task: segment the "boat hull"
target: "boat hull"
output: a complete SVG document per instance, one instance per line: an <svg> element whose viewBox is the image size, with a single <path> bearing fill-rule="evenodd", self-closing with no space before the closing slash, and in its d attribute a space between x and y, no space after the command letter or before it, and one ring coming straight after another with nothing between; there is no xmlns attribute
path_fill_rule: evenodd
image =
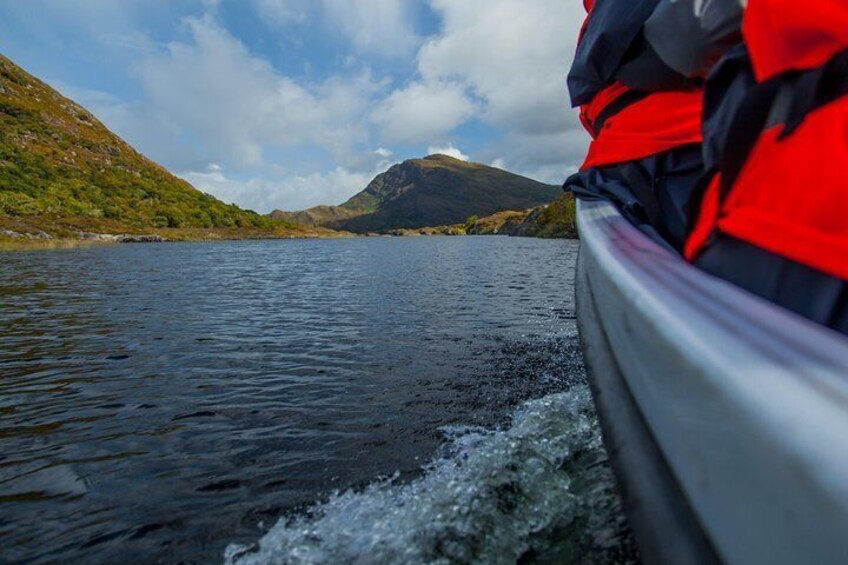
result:
<svg viewBox="0 0 848 565"><path fill-rule="evenodd" d="M578 271L578 316L585 355L608 449L622 489L630 522L646 562L848 563L848 339L701 272L639 232L607 202L579 202L578 213L581 247Z"/></svg>

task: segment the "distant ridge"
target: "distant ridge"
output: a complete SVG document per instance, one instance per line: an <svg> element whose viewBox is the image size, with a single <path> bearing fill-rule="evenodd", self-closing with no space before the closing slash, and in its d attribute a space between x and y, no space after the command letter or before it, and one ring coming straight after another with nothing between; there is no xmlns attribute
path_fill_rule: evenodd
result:
<svg viewBox="0 0 848 565"><path fill-rule="evenodd" d="M319 226L359 233L372 232L384 232L397 229L412 229L461 223L471 216L486 216L508 210L523 210L549 203L562 192L558 186L548 185L496 168L477 163L466 162L444 155L431 155L422 159L409 160L393 166L378 176L362 191L340 206L321 206L298 212L274 211L272 217L310 226Z"/></svg>

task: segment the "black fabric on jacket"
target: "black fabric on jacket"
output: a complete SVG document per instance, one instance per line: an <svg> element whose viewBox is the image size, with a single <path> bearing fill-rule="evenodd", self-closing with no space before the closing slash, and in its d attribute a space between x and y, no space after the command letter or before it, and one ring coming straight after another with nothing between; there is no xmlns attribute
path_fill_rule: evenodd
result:
<svg viewBox="0 0 848 565"><path fill-rule="evenodd" d="M617 205L627 219L657 241L678 251L682 249L687 234L690 196L703 172L703 160L700 144L692 144L634 161L589 169L576 174L566 181L564 188L580 198L609 200ZM596 0L580 40L568 81L572 104L576 106L589 103L598 92L619 80L634 92L643 93L684 89L692 85L691 81L665 64L646 40L642 32L645 23L661 0Z"/></svg>
<svg viewBox="0 0 848 565"><path fill-rule="evenodd" d="M743 15L743 9L739 0L662 0L644 27L644 36L662 60L676 71L688 77L705 77L714 65L726 52L742 41L741 27Z"/></svg>
<svg viewBox="0 0 848 565"><path fill-rule="evenodd" d="M728 136L739 112L747 96L757 84L746 47L739 45L726 54L709 76L705 88L703 119L704 147L705 165L708 170L716 171L720 169L724 156L724 151L728 144Z"/></svg>
<svg viewBox="0 0 848 565"><path fill-rule="evenodd" d="M848 336L848 283L844 281L729 236L721 234L709 247L704 250L695 262L696 266L713 275L726 280L748 291L811 320L829 327Z"/></svg>
<svg viewBox="0 0 848 565"><path fill-rule="evenodd" d="M711 73L706 84L704 110L704 153L707 168L711 174L719 170L722 174L722 195L732 188L733 182L765 128L785 123L784 136L800 123L807 114L840 96L848 95L848 52L837 54L827 64L811 71L786 73L758 84L755 79L746 47L740 45L729 52ZM693 263L701 269L804 317L848 335L848 282L723 233L717 230ZM692 199L697 203L700 195L695 194Z"/></svg>
<svg viewBox="0 0 848 565"><path fill-rule="evenodd" d="M577 197L586 200L606 200L614 202L628 220L659 243L670 244L677 252L682 249L687 234L689 201L693 190L703 173L703 163L700 145L695 144L681 147L656 155L635 161L608 166L588 169L571 176L563 186Z"/></svg>
<svg viewBox="0 0 848 565"><path fill-rule="evenodd" d="M572 67L568 77L568 84L572 103L575 107L590 102L596 94L614 82L616 73L620 68L644 24L651 15L660 0L597 0L585 28L577 49Z"/></svg>
<svg viewBox="0 0 848 565"><path fill-rule="evenodd" d="M702 83L702 79L690 79L672 69L663 61L641 33L634 40L614 76L615 80L620 82L635 91L648 92L683 90Z"/></svg>

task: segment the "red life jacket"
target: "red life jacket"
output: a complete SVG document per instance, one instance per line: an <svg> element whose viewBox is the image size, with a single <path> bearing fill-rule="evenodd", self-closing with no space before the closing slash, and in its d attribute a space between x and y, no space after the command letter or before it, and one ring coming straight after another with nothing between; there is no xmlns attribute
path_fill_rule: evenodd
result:
<svg viewBox="0 0 848 565"><path fill-rule="evenodd" d="M600 92L589 104L581 106L581 121L593 138L581 170L637 160L685 145L702 142L701 119L703 93L702 89L648 93L638 97L599 124L597 118L618 101L631 97L634 92L618 82Z"/></svg>
<svg viewBox="0 0 848 565"><path fill-rule="evenodd" d="M701 119L703 92L701 88L682 91L671 91L647 93L634 91L623 84L616 82L598 93L590 102L580 107L580 120L593 139L581 170L636 160L667 151L684 145L702 142ZM584 6L590 14L594 5L594 0L584 0Z"/></svg>
<svg viewBox="0 0 848 565"><path fill-rule="evenodd" d="M714 178L702 202L699 219L686 245L685 254L690 261L695 259L714 233L723 233L838 278L848 280L848 95L840 94L809 110L789 133L784 122L764 128L730 186L719 176ZM794 0L748 0L743 29L755 73L764 85L781 83L783 89L803 88L804 79L844 56L848 45L848 3L843 0L809 0L801 4Z"/></svg>
<svg viewBox="0 0 848 565"><path fill-rule="evenodd" d="M749 0L743 22L743 34L749 50L757 79L763 81L789 70L804 70L819 67L848 46L848 3L844 0Z"/></svg>

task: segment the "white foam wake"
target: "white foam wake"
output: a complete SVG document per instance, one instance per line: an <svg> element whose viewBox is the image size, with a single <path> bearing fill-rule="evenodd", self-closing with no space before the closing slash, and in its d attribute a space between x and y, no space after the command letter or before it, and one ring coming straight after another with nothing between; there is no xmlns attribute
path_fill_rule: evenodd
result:
<svg viewBox="0 0 848 565"><path fill-rule="evenodd" d="M318 505L303 516L282 520L252 547L230 545L225 554L227 563L243 565L258 563L514 563L516 559L565 562L618 560L627 554L623 522L587 386L583 385L527 403L517 411L508 430L451 432L441 457L429 465L421 477L403 485L392 479L374 484L360 492L348 491Z"/></svg>

